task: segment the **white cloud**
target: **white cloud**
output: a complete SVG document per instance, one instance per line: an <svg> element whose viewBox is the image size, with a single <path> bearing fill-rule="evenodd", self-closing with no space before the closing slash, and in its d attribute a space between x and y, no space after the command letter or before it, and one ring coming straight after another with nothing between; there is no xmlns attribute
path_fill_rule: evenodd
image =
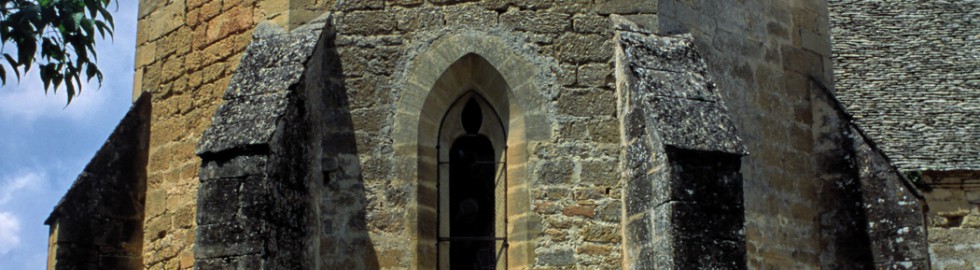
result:
<svg viewBox="0 0 980 270"><path fill-rule="evenodd" d="M66 95L64 86L56 93L49 89L47 95L43 91L43 85L38 76L36 68L31 70L18 82L15 77L8 78L7 84L0 93L0 116L6 116L18 121L31 122L40 117L63 118L68 118L72 120L81 120L88 116L92 115L95 110L102 106L107 98L105 94L100 95L97 81L93 81L85 84L81 93L75 97L70 105L66 107Z"/></svg>
<svg viewBox="0 0 980 270"><path fill-rule="evenodd" d="M0 212L0 255L8 253L16 247L20 245L20 223L17 217L8 212Z"/></svg>
<svg viewBox="0 0 980 270"><path fill-rule="evenodd" d="M15 195L24 190L37 190L42 182L46 180L44 175L33 172L26 172L10 177L5 177L3 182L0 185L0 205L3 205L13 199Z"/></svg>

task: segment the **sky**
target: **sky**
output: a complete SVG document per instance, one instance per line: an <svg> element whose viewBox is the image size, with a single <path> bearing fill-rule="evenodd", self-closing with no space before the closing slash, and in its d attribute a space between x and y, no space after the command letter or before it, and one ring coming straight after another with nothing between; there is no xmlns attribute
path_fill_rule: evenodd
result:
<svg viewBox="0 0 980 270"><path fill-rule="evenodd" d="M64 91L45 94L35 68L18 82L14 76L8 76L6 85L0 87L0 270L29 270L44 269L46 265L48 228L43 222L88 162L102 145L132 104L132 88L137 10L137 1L113 1L110 7L115 21L115 35L114 39L97 40L98 65L106 77L100 89L96 80L87 84L67 107Z"/></svg>

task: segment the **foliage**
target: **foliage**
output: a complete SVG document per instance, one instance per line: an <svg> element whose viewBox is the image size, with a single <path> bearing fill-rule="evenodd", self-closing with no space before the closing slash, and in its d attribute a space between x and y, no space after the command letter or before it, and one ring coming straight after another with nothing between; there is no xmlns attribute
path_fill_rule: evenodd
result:
<svg viewBox="0 0 980 270"><path fill-rule="evenodd" d="M921 171L906 171L905 175L915 186L921 190L926 191L931 191L932 187L927 184L924 179Z"/></svg>
<svg viewBox="0 0 980 270"><path fill-rule="evenodd" d="M56 92L63 82L67 93L68 104L82 89L82 75L89 82L94 76L101 85L103 75L96 65L97 57L94 45L97 32L103 39L107 33L111 38L114 25L111 15L106 8L112 0L0 0L0 52L8 65L10 70L0 63L0 79L5 86L8 71L12 71L19 80L22 73L26 74L36 63L46 94L49 88ZM16 46L16 57L8 53L8 43Z"/></svg>

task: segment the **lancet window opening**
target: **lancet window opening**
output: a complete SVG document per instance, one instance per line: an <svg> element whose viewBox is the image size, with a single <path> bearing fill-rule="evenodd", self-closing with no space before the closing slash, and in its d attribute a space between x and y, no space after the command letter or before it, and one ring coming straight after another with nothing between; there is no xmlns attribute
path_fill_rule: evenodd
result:
<svg viewBox="0 0 980 270"><path fill-rule="evenodd" d="M498 114L483 97L474 91L469 91L458 98L447 111L442 120L439 133L439 142L436 146L438 154L437 164L438 216L437 243L438 269L504 269L507 264L507 193L506 132Z"/></svg>

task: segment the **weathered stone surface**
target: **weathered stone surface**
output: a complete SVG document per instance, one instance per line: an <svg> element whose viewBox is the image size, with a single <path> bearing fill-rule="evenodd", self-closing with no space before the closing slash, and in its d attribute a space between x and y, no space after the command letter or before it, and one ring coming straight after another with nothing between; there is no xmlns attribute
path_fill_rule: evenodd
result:
<svg viewBox="0 0 980 270"><path fill-rule="evenodd" d="M654 97L648 106L655 108L652 112L650 126L655 126L663 128L661 134L665 144L687 149L706 151L718 151L732 153L744 153L744 148L736 134L734 126L721 104L712 102L660 97Z"/></svg>
<svg viewBox="0 0 980 270"><path fill-rule="evenodd" d="M976 55L980 55L980 26L977 21L980 4L975 1L926 2L906 1L850 1L834 0L828 2L833 40L833 62L837 93L849 112L853 114L857 123L874 139L902 171L934 170L938 171L961 170L980 170L980 90L980 75Z"/></svg>
<svg viewBox="0 0 980 270"><path fill-rule="evenodd" d="M269 143L281 117L285 113L289 88L297 83L305 69L303 63L312 55L312 49L320 35L320 30L312 27L301 29L289 34L276 30L276 26L264 24L254 32L255 40L246 52L244 57L225 94L226 104L219 108L212 120L212 127L205 131L197 150L198 154L213 154L232 149L248 149L258 147Z"/></svg>
<svg viewBox="0 0 980 270"><path fill-rule="evenodd" d="M613 52L611 46L609 46L610 41L602 36L591 34L584 35L567 33L560 36L557 41L558 49L558 56L560 61L574 63L597 62L604 62L610 58Z"/></svg>
<svg viewBox="0 0 980 270"><path fill-rule="evenodd" d="M142 238L145 199L146 195L146 169L151 103L150 94L144 94L134 104L104 144L78 177L44 223L52 228L51 247L57 252L52 255L57 259L47 266L51 269L75 269L80 266L96 269L137 269L142 266L142 247L139 243Z"/></svg>
<svg viewBox="0 0 980 270"><path fill-rule="evenodd" d="M635 1L625 0L596 0L595 3L597 12L601 14L624 14L647 13L655 14L658 10L658 1L650 0Z"/></svg>
<svg viewBox="0 0 980 270"><path fill-rule="evenodd" d="M474 27L497 26L498 14L491 10L487 10L474 4L466 4L464 5L457 5L446 7L443 11L445 19L445 23L449 25L461 25Z"/></svg>
<svg viewBox="0 0 980 270"><path fill-rule="evenodd" d="M881 260L876 267L924 266L923 260L907 260L919 231L899 234L897 224L912 224L896 204L910 202L892 195L894 178L881 170L866 175L883 194L864 194L851 151L837 151L850 140L824 128L828 111L817 111L811 101L814 81L833 89L826 8L822 1L717 1L449 0L347 1L237 0L144 1L139 26L138 91L154 92L150 157L143 251L146 269L309 269L435 269L439 251L427 243L437 236L439 188L432 185L440 161L430 143L444 104L470 88L489 98L506 124L508 197L508 269L862 268L861 257L896 255L900 260ZM942 200L933 219L950 228L936 237L965 238L963 231L980 223L957 203ZM881 198L884 203L871 203L867 212L894 221L865 231L863 204ZM628 65L611 58L616 50L644 57ZM690 33L690 39L646 38L655 33ZM268 20L293 30L289 33L254 24ZM697 153L687 159L669 155L667 150ZM201 155L194 157L194 146L201 137ZM947 247L932 252L957 256ZM313 17L330 9L335 17ZM947 267L967 265L947 259ZM739 158L748 148L756 155ZM746 174L743 182L730 173Z"/></svg>
<svg viewBox="0 0 980 270"><path fill-rule="evenodd" d="M351 34L367 35L382 34L387 34L394 30L397 22L392 13L381 11L353 11L336 16L338 31Z"/></svg>
<svg viewBox="0 0 980 270"><path fill-rule="evenodd" d="M287 92L279 92L250 98L232 100L219 108L212 120L213 124L202 136L202 141L197 150L197 154L212 154L234 149L246 149L252 147L258 147L269 143L278 125L278 120L286 110Z"/></svg>
<svg viewBox="0 0 980 270"><path fill-rule="evenodd" d="M513 10L506 13L500 14L500 18L501 24L514 28L515 30L545 33L559 33L564 32L571 26L568 14L545 12L540 12L521 10Z"/></svg>
<svg viewBox="0 0 980 270"><path fill-rule="evenodd" d="M617 73L625 75L618 78L620 114L628 120L622 121L624 157L627 161L625 211L628 220L649 216L652 230L629 228L644 223L628 224L625 247L630 254L643 255L656 259L633 262L630 269L643 269L652 265L670 268L717 268L746 269L744 222L740 160L745 148L736 134L733 123L706 73L707 68L690 42L678 37L665 37L630 31L617 31ZM637 26L626 23L617 23L627 30ZM633 233L647 233L647 235L630 235ZM614 22L624 19L618 16Z"/></svg>

